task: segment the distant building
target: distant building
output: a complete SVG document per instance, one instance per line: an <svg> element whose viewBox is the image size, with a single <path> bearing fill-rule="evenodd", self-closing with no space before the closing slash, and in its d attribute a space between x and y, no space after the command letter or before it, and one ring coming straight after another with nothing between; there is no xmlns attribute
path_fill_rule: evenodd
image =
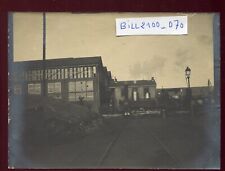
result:
<svg viewBox="0 0 225 171"><path fill-rule="evenodd" d="M210 98L208 97L213 98L214 87L212 86L204 86L200 87L191 87L191 92L193 100L194 99L199 99ZM163 91L167 93L170 98L179 99L184 98L187 94L187 87L182 87L178 88L169 88L157 89L157 96L161 96L160 95L162 92Z"/></svg>
<svg viewBox="0 0 225 171"><path fill-rule="evenodd" d="M98 112L101 106L109 102L109 84L111 80L111 72L107 71L107 68L103 66L101 57L85 57L83 58L71 58L49 59L45 61L45 78L46 82L45 86L46 88L47 96L72 102L78 103L81 101L91 105L92 109L97 112ZM13 90L14 94L21 95L41 95L43 92L43 71L44 65L43 60L36 60L34 61L30 61L14 62L12 69L12 80Z"/></svg>
<svg viewBox="0 0 225 171"><path fill-rule="evenodd" d="M111 93L111 105L112 105L114 110L117 111L121 111L122 105L124 101L127 101L131 103L134 102L142 102L151 100L156 98L156 83L153 77L151 78L153 79L149 80L123 81L119 81L115 80L115 81L111 83L110 87Z"/></svg>

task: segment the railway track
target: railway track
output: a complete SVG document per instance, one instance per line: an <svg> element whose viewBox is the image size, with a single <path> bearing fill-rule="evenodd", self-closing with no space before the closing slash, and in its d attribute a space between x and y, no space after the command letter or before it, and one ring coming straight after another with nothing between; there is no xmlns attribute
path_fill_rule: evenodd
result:
<svg viewBox="0 0 225 171"><path fill-rule="evenodd" d="M114 146L120 141L124 141L121 139L123 138L122 135L124 132L124 135L129 124L129 122L132 122L132 119L127 119L126 125L125 123L120 131L119 131L108 145L105 150L103 154L99 160L97 166L100 167L105 167L104 162L108 159L110 158L110 154L113 150ZM154 141L156 142L157 146L161 146L160 147L170 158L174 163L174 168L181 168L181 162L169 149L158 136L157 138L156 134L152 131L148 130L148 132ZM117 167L116 164L115 167ZM118 155L120 155L119 153ZM137 147L138 149L138 146Z"/></svg>
<svg viewBox="0 0 225 171"><path fill-rule="evenodd" d="M105 150L103 154L100 158L97 164L97 166L102 166L106 158L109 156L110 152L112 149L115 143L117 142L121 135L125 130L127 126L128 122L127 120L126 122L123 126L121 130L119 132L112 140L108 145Z"/></svg>
<svg viewBox="0 0 225 171"><path fill-rule="evenodd" d="M174 162L176 166L176 168L180 168L181 167L180 163L181 165L181 161L176 157L175 156L163 142L152 132L154 131L150 131L152 137L159 143L162 148L171 158Z"/></svg>

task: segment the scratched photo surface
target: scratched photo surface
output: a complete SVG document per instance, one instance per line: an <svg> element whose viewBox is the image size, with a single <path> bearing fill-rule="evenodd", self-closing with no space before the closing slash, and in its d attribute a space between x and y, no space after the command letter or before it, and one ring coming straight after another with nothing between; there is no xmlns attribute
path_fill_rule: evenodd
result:
<svg viewBox="0 0 225 171"><path fill-rule="evenodd" d="M9 136L8 168L139 168L220 168L220 68L220 55L219 14L213 13L53 13L16 12L8 14L9 99ZM173 35L138 35L116 36L116 18L168 17L170 16L187 16L187 34ZM134 23L124 24L120 28L144 29ZM154 26L153 22L145 23L150 29ZM182 27L177 20L173 25ZM164 28L159 26L159 30ZM154 22L158 22L156 18Z"/></svg>

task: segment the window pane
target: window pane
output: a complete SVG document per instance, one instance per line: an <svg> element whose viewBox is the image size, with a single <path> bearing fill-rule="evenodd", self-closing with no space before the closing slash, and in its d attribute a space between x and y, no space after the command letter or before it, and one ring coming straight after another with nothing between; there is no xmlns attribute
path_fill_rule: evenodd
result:
<svg viewBox="0 0 225 171"><path fill-rule="evenodd" d="M84 75L83 71L83 67L81 67L81 72L80 70L81 75L80 73L81 77L79 78L83 78L83 73Z"/></svg>
<svg viewBox="0 0 225 171"><path fill-rule="evenodd" d="M69 92L75 92L76 89L74 88L76 87L75 84L76 86L75 82L69 82L69 86L68 84L69 88L68 86Z"/></svg>
<svg viewBox="0 0 225 171"><path fill-rule="evenodd" d="M61 75L60 71L62 70L58 69L57 72L57 79L61 79L60 75L61 77Z"/></svg>
<svg viewBox="0 0 225 171"><path fill-rule="evenodd" d="M77 70L78 78L81 78L81 69L80 66Z"/></svg>
<svg viewBox="0 0 225 171"><path fill-rule="evenodd" d="M61 79L64 79L64 69L61 69Z"/></svg>
<svg viewBox="0 0 225 171"><path fill-rule="evenodd" d="M66 67L65 72L65 79L69 78L68 77L68 69Z"/></svg>
<svg viewBox="0 0 225 171"><path fill-rule="evenodd" d="M88 77L91 78L92 76L93 71L92 67L88 67Z"/></svg>
<svg viewBox="0 0 225 171"><path fill-rule="evenodd" d="M41 94L41 84L37 83L38 84L28 84L28 94Z"/></svg>
<svg viewBox="0 0 225 171"><path fill-rule="evenodd" d="M87 81L86 83L86 87L87 91L93 91L93 81Z"/></svg>
<svg viewBox="0 0 225 171"><path fill-rule="evenodd" d="M61 83L60 82L56 82L54 83L48 83L48 96L58 99L61 99Z"/></svg>
<svg viewBox="0 0 225 171"><path fill-rule="evenodd" d="M96 68L97 67L93 66L93 73L96 74Z"/></svg>
<svg viewBox="0 0 225 171"><path fill-rule="evenodd" d="M73 77L73 68L69 68L69 78L72 79Z"/></svg>
<svg viewBox="0 0 225 171"><path fill-rule="evenodd" d="M85 82L83 81L76 81L76 92L81 92L86 91L85 86Z"/></svg>
<svg viewBox="0 0 225 171"><path fill-rule="evenodd" d="M77 71L75 67L73 68L74 70L74 78L77 78Z"/></svg>
<svg viewBox="0 0 225 171"><path fill-rule="evenodd" d="M88 76L88 74L87 67L84 67L84 78L87 78Z"/></svg>
<svg viewBox="0 0 225 171"><path fill-rule="evenodd" d="M56 78L56 69L52 69L52 79L55 80Z"/></svg>

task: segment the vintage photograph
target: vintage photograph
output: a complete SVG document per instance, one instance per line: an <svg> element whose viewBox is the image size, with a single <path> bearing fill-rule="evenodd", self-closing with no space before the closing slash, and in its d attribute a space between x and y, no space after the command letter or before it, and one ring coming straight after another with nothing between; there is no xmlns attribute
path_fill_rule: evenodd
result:
<svg viewBox="0 0 225 171"><path fill-rule="evenodd" d="M8 111L8 168L15 168L67 169L90 168L141 169L164 168L168 169L181 168L212 168L216 169L220 168L220 31L220 16L216 13L165 13L115 12L111 13L31 12L13 12L8 14ZM116 19L142 18L149 17L169 17L172 16L187 16L187 22L176 26L182 28L187 25L187 33L175 35L169 32L164 35L117 35ZM162 23L144 23L140 26L124 23L120 28L139 29L144 25L150 29ZM169 28L173 23L169 22Z"/></svg>

